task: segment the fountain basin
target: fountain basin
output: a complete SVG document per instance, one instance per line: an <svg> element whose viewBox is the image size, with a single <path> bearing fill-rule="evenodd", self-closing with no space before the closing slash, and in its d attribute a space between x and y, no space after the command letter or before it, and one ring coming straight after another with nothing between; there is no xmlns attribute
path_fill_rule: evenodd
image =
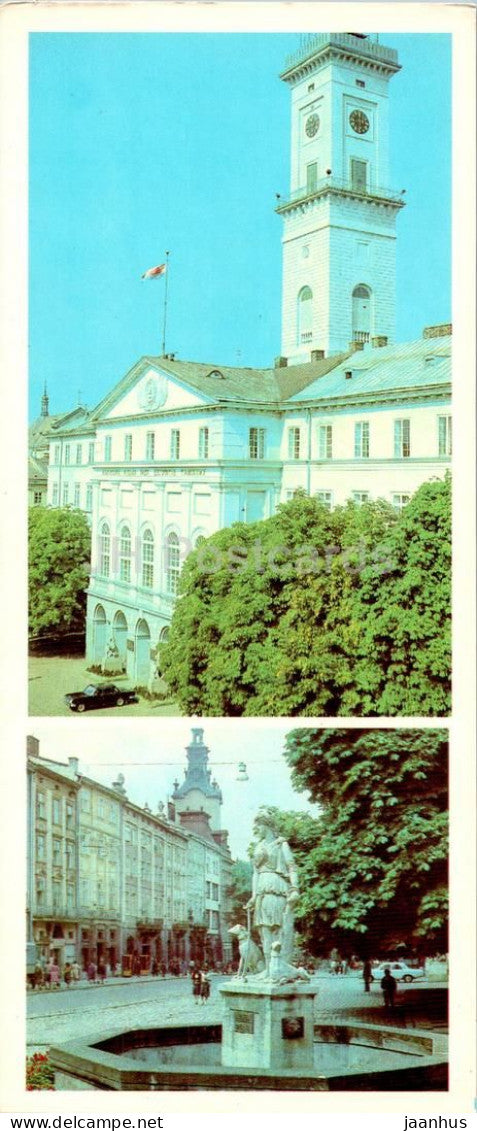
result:
<svg viewBox="0 0 477 1131"><path fill-rule="evenodd" d="M447 1090L447 1066L442 1036L423 1031L349 1022L314 1026L314 1067L306 1072L289 1069L278 1072L260 1068L232 1068L221 1065L222 1028L221 1024L151 1027L109 1032L91 1041L76 1041L50 1049L50 1060L55 1073L55 1089L60 1090L156 1090L179 1091L183 1090L380 1091Z"/></svg>

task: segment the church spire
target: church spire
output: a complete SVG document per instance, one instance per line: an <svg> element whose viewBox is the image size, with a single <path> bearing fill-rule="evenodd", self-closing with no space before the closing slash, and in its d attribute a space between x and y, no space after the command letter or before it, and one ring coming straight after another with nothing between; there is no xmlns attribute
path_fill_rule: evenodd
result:
<svg viewBox="0 0 477 1131"><path fill-rule="evenodd" d="M48 397L46 381L45 381L43 394L41 400L41 416L45 418L49 416L49 397Z"/></svg>

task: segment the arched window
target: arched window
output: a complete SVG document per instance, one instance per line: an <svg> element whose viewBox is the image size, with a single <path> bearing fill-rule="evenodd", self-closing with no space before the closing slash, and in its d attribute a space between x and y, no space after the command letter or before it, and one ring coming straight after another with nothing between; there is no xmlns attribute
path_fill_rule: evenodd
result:
<svg viewBox="0 0 477 1131"><path fill-rule="evenodd" d="M110 545L111 541L110 534L110 529L107 522L103 522L100 527L100 574L104 577L109 577L110 573Z"/></svg>
<svg viewBox="0 0 477 1131"><path fill-rule="evenodd" d="M354 289L352 293L352 341L368 343L370 339L371 329L371 321L372 293L369 287L363 284L359 284Z"/></svg>
<svg viewBox="0 0 477 1131"><path fill-rule="evenodd" d="M148 529L144 532L142 543L142 585L147 588L153 588L154 572L154 537L152 531Z"/></svg>
<svg viewBox="0 0 477 1131"><path fill-rule="evenodd" d="M120 581L129 583L131 580L131 535L129 527L123 526L121 529L120 539L119 570Z"/></svg>
<svg viewBox="0 0 477 1131"><path fill-rule="evenodd" d="M167 536L166 549L166 590L168 594L175 595L178 590L178 586L180 571L180 555L179 538L173 531Z"/></svg>
<svg viewBox="0 0 477 1131"><path fill-rule="evenodd" d="M298 295L297 306L297 344L300 345L311 342L312 338L312 316L313 312L312 307L313 294L309 286L304 286L300 291Z"/></svg>

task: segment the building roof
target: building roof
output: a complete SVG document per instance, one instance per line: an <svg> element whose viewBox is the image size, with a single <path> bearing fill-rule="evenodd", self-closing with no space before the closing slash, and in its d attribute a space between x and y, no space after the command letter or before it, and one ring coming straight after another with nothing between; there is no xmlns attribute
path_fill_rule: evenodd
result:
<svg viewBox="0 0 477 1131"><path fill-rule="evenodd" d="M40 460L30 455L28 458L28 479L29 483L42 482L47 482L48 472L48 462Z"/></svg>
<svg viewBox="0 0 477 1131"><path fill-rule="evenodd" d="M444 389L451 381L451 336L435 338L424 338L407 343L379 348L366 348L353 354L348 360L339 362L332 371L317 381L313 381L290 398L293 402L326 401L363 395L376 396L398 390L400 394L411 393L428 388ZM345 373L351 373L351 378L346 378Z"/></svg>
<svg viewBox="0 0 477 1131"><path fill-rule="evenodd" d="M91 414L89 410L83 406L76 406L75 408L60 414L39 417L30 424L28 433L29 447L30 452L40 449L47 450L50 442L56 433L85 428L89 426Z"/></svg>

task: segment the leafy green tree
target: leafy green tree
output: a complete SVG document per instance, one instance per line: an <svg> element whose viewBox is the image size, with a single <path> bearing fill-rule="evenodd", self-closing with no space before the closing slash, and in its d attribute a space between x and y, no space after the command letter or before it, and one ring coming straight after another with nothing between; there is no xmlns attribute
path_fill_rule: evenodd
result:
<svg viewBox="0 0 477 1131"><path fill-rule="evenodd" d="M446 730L296 729L287 736L285 756L291 768L295 788L306 790L320 809L320 817L274 811L281 830L295 853L300 875L300 901L297 907L297 925L312 952L326 955L334 945L342 952L373 956L405 946L429 953L446 951L447 907L447 785L448 761Z"/></svg>
<svg viewBox="0 0 477 1131"><path fill-rule="evenodd" d="M185 563L169 640L161 654L162 671L183 710L188 714L322 716L360 714L443 714L449 709L450 483L432 482L422 486L400 516L382 499L359 506L350 502L330 513L317 501L300 492L270 519L250 525L238 524L212 535Z"/></svg>
<svg viewBox="0 0 477 1131"><path fill-rule="evenodd" d="M227 897L229 905L228 922L230 926L240 923L245 924L246 918L245 905L250 898L252 893L252 865L250 860L242 860L238 859L232 864L231 875L231 881L227 888Z"/></svg>
<svg viewBox="0 0 477 1131"><path fill-rule="evenodd" d="M86 597L91 549L91 533L85 515L80 511L67 508L44 508L36 507L29 510L29 633L33 636L45 636L52 632L59 635L83 630L85 621Z"/></svg>

